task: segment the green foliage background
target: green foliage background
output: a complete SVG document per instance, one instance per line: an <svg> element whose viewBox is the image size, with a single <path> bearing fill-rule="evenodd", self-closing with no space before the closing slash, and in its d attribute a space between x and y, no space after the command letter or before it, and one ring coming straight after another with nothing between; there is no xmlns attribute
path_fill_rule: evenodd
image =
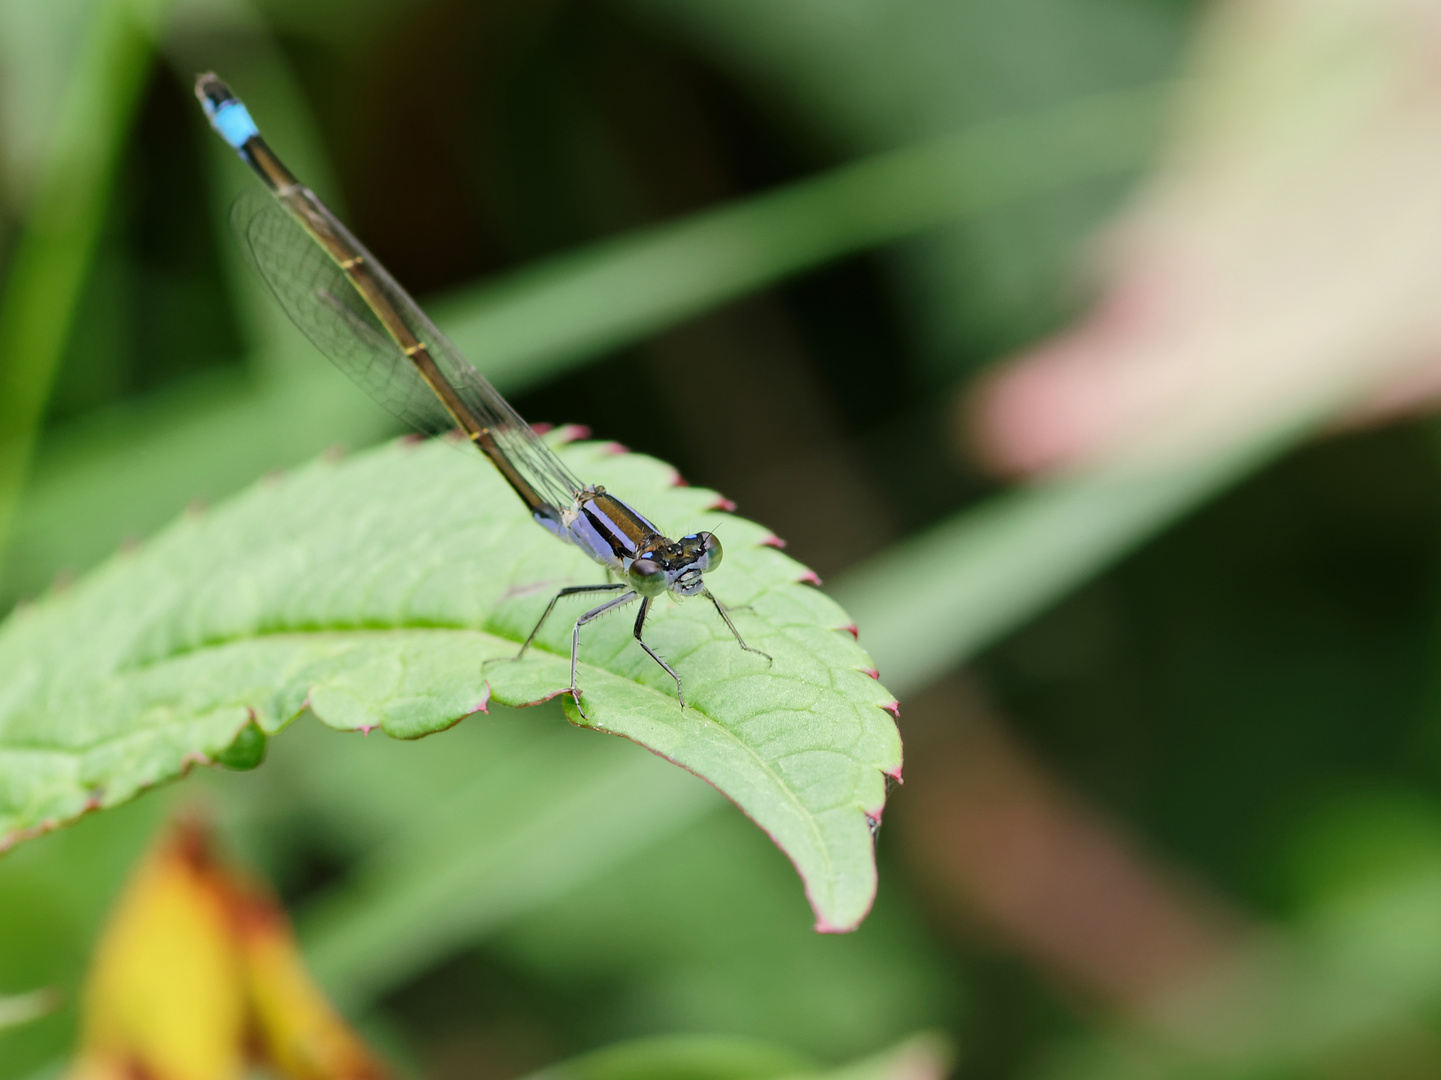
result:
<svg viewBox="0 0 1441 1080"><path fill-rule="evenodd" d="M105 907L166 811L203 789L229 841L276 882L295 912L312 967L368 1034L414 1075L508 1077L631 1037L693 1032L761 1039L822 1065L868 1055L926 1027L954 1037L961 1076L1296 1075L1324 1067L1338 1040L1429 1028L1441 999L1441 811L1435 639L1438 479L1434 431L1422 424L1290 450L1303 417L1225 458L1146 483L1100 474L1003 494L955 451L955 392L984 365L1056 327L1074 310L1077 248L1144 166L1193 12L1173 0L288 0L249 6L212 0L57 0L0 6L4 293L0 301L0 587L6 607L267 472L393 435L389 420L318 358L248 277L223 219L245 176L206 129L188 90L195 70L216 68L242 93L273 141L530 419L583 422L733 497L827 579L897 694L950 701L964 660L1019 742L1151 851L1287 937L1300 973L1269 980L1261 1037L1217 1056L1143 1036L975 923L925 873L900 789L880 845L881 896L863 929L845 938L817 937L790 867L758 831L702 784L627 744L571 730L555 707L505 714L412 744L294 725L257 773L203 775L20 848L0 861L0 996L57 984L72 993L60 1013L0 1035L0 1080L46 1075L74 1038L74 993Z"/></svg>

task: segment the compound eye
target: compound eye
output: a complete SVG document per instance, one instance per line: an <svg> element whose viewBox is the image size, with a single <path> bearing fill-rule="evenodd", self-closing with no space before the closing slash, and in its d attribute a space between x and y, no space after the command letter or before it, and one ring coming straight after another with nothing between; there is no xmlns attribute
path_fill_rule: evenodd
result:
<svg viewBox="0 0 1441 1080"><path fill-rule="evenodd" d="M627 573L632 587L643 596L657 596L666 589L666 573L658 562L652 559L643 557L632 562Z"/></svg>
<svg viewBox="0 0 1441 1080"><path fill-rule="evenodd" d="M723 553L722 545L716 536L708 532L703 532L696 535L697 540L701 546L701 553L698 563L703 571L713 570L721 564Z"/></svg>

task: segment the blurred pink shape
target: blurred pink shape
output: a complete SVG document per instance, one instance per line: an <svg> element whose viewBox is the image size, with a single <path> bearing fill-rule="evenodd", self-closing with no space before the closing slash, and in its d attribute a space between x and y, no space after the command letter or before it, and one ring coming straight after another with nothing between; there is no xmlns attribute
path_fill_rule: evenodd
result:
<svg viewBox="0 0 1441 1080"><path fill-rule="evenodd" d="M1211 453L1265 433L1351 412L1355 418L1378 419L1429 404L1441 394L1441 4L1411 0L1229 0L1214 7L1201 33L1170 149L1103 246L1101 299L1081 324L1005 365L983 381L971 398L972 437L984 458L1005 472L1056 471L1116 460L1144 467Z"/></svg>

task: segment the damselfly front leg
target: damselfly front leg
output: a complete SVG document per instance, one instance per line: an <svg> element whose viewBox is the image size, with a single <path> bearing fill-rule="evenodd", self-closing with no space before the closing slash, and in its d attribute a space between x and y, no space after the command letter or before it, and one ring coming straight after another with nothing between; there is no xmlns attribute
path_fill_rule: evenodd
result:
<svg viewBox="0 0 1441 1080"><path fill-rule="evenodd" d="M574 624L572 634L570 693L580 715L588 719L581 702L578 680L578 658L581 627L605 614L640 598L643 602L634 625L633 636L642 649L675 681L678 701L682 708L686 708L681 675L643 639L644 626L654 598L641 596L636 591L629 591L582 614ZM521 646L513 660L522 658L559 602L563 597L629 589L625 584L608 584L566 587L554 595L534 627ZM711 601L742 650L764 657L770 663L774 659L768 654L747 644L722 604L707 589L700 593Z"/></svg>
<svg viewBox="0 0 1441 1080"><path fill-rule="evenodd" d="M634 627L634 638L650 657L654 660L675 680L677 696L680 705L684 710L685 704L681 678L670 665L655 652L643 639L642 635L645 620L653 600L650 596L643 599Z"/></svg>
<svg viewBox="0 0 1441 1080"><path fill-rule="evenodd" d="M773 663L773 657L761 650L752 647L747 644L729 616L727 609L707 588L700 593L712 602L718 613L732 633L740 647L745 651L762 656L769 662Z"/></svg>

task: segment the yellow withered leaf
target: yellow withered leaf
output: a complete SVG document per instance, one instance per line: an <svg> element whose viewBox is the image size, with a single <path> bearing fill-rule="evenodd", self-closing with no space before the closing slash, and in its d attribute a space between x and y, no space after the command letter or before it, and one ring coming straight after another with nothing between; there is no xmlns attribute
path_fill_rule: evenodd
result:
<svg viewBox="0 0 1441 1080"><path fill-rule="evenodd" d="M177 828L147 858L131 880L101 939L83 999L82 1051L70 1080L103 1080L139 1076L165 1080L228 1080L243 1073L246 1018L245 985L242 962L222 881L211 862L205 837L198 825Z"/></svg>
<svg viewBox="0 0 1441 1080"><path fill-rule="evenodd" d="M266 1060L285 1076L300 1080L384 1080L387 1074L351 1029L344 1023L306 970L288 921L282 909L265 894L258 893L237 905L240 938L254 1031Z"/></svg>
<svg viewBox="0 0 1441 1080"><path fill-rule="evenodd" d="M67 1080L239 1080L250 1066L262 1066L290 1080L384 1080L389 1074L339 1016L306 971L283 908L265 889L214 858L207 829L193 820L172 829L134 874L103 935L83 998L82 1047Z"/></svg>

